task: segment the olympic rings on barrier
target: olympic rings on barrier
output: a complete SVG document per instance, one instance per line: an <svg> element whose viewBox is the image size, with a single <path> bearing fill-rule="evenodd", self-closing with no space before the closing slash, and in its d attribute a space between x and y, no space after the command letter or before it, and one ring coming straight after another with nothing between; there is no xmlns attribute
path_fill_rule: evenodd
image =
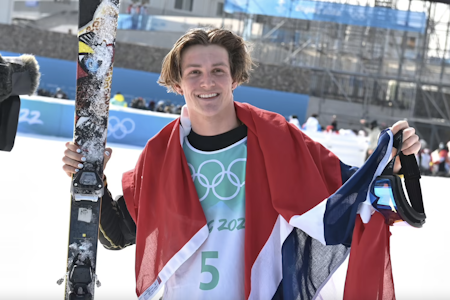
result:
<svg viewBox="0 0 450 300"><path fill-rule="evenodd" d="M135 129L135 124L133 120L129 118L126 118L121 120L115 116L110 116L108 122L108 138L111 134L114 138L118 139L122 139L127 135L132 133Z"/></svg>

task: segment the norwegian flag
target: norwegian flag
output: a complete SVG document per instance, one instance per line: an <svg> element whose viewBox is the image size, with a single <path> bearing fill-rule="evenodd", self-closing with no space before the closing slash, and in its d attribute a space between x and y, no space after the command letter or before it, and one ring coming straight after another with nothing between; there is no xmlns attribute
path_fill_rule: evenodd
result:
<svg viewBox="0 0 450 300"><path fill-rule="evenodd" d="M381 134L378 147L368 161L357 171L341 163L335 155L308 137L278 114L262 110L249 105L235 102L236 115L248 127L246 179L245 265L243 269L245 276L245 293L241 299L314 299L318 297L322 288L351 251L345 294L345 300L363 300L394 299L394 294L389 255L389 229L377 212L372 216L373 210L367 197L370 184L381 173L388 161L392 148L392 133L388 130ZM208 238L209 230L182 148L183 139L190 131L189 110L185 107L180 118L167 125L160 133L150 140L141 155L135 169L124 174L122 182L127 207L137 226L136 249L136 292L140 299L150 299L175 272Z"/></svg>

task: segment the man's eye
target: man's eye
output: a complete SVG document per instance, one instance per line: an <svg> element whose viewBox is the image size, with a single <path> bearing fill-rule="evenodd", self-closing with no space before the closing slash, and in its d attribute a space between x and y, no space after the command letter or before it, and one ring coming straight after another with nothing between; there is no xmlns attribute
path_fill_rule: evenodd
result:
<svg viewBox="0 0 450 300"><path fill-rule="evenodd" d="M219 69L215 69L214 72L216 73L220 73L224 71L220 69Z"/></svg>

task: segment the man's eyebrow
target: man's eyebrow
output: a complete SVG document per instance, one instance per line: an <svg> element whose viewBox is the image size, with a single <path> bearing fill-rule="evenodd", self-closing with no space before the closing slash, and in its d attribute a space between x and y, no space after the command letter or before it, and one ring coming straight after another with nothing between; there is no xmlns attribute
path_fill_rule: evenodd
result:
<svg viewBox="0 0 450 300"><path fill-rule="evenodd" d="M185 65L185 69L190 68L199 68L202 66L198 64L190 64L186 66ZM212 65L213 67L220 66L227 66L227 64L223 62L218 62L220 63L216 63Z"/></svg>
<svg viewBox="0 0 450 300"><path fill-rule="evenodd" d="M221 62L213 64L213 66L227 66L227 64L223 62Z"/></svg>
<svg viewBox="0 0 450 300"><path fill-rule="evenodd" d="M185 67L185 68L196 67L197 68L201 67L201 65L195 64L190 64L186 66Z"/></svg>

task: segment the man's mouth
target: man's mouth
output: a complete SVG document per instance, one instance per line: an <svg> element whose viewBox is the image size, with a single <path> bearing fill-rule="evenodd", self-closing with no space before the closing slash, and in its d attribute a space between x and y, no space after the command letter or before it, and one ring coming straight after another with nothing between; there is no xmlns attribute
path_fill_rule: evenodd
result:
<svg viewBox="0 0 450 300"><path fill-rule="evenodd" d="M198 97L204 99L208 99L216 97L220 94L216 93L211 93L209 94L201 94L196 97Z"/></svg>

